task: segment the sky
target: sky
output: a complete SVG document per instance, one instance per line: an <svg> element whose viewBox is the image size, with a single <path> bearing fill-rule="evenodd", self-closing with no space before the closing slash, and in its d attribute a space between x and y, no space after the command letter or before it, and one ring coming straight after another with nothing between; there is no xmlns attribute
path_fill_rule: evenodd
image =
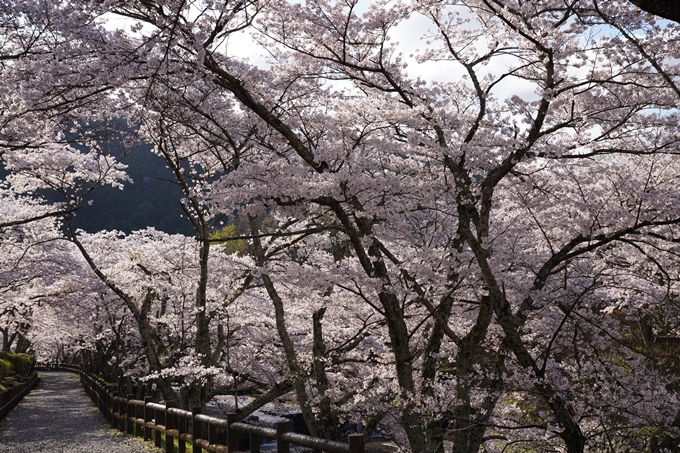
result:
<svg viewBox="0 0 680 453"><path fill-rule="evenodd" d="M424 63L417 63L415 55L426 46L424 36L435 31L433 23L425 16L418 14L413 14L410 18L404 21L390 31L390 37L392 41L397 43L405 61L408 65L406 71L408 75L414 78L418 77L428 82L456 82L466 77L466 70L459 64L448 61L428 61ZM239 32L231 35L226 43L228 54L241 59L247 59L250 63L262 68L269 67L266 54L252 38L253 28L247 31ZM536 98L533 85L514 79L509 79L500 84L494 91L494 96L502 98L510 94L526 98ZM102 18L107 21L106 28L112 29L121 28L129 31L135 22L131 19L108 14ZM492 73L503 73L512 62L509 58L495 58L484 70ZM355 9L358 14L364 13L372 0L361 0ZM149 28L142 28L141 33L149 33Z"/></svg>

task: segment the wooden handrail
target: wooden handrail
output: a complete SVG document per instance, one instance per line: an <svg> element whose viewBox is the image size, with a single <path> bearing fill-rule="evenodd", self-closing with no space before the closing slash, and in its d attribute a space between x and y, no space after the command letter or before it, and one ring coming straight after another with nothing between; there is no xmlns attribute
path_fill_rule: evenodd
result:
<svg viewBox="0 0 680 453"><path fill-rule="evenodd" d="M65 364L57 362L49 363L36 362L34 366L34 371L63 371L75 373L80 373L80 368L78 365L70 364Z"/></svg>
<svg viewBox="0 0 680 453"><path fill-rule="evenodd" d="M155 446L160 448L162 433L166 436L165 453L174 453L174 439L178 439L179 453L186 453L186 443L192 444L195 453L200 453L204 450L217 453L233 453L237 451L237 434L241 433L250 435L251 453L259 453L261 438L275 440L277 444L277 452L289 452L289 444L311 448L316 452L341 453L364 453L364 434L350 434L347 443L338 442L290 432L290 421L278 421L276 429L260 427L236 421L236 414L229 414L224 418L202 414L200 408L196 408L190 412L174 407L174 402L169 401L165 404L153 403L148 396L144 401L132 399L132 394L125 398L119 396L95 377L81 371L80 379L88 395L100 409L115 428L122 432L150 440L153 431ZM220 438L217 431L223 431L227 435Z"/></svg>

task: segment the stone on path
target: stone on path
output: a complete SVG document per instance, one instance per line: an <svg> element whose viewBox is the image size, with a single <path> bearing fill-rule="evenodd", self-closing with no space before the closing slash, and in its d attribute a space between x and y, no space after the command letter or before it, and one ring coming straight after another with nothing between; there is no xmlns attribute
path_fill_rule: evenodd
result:
<svg viewBox="0 0 680 453"><path fill-rule="evenodd" d="M125 436L112 429L103 416L91 402L80 385L75 374L64 372L40 372L44 382L23 399L17 407L0 422L0 453L148 453L156 450L145 446L140 440Z"/></svg>

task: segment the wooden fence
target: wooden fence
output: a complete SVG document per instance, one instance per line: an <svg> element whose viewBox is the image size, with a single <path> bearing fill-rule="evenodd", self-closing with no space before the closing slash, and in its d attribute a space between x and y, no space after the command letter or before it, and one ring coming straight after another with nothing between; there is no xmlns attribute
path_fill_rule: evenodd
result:
<svg viewBox="0 0 680 453"><path fill-rule="evenodd" d="M4 418L32 389L36 387L39 382L36 372L32 372L27 375L21 384L14 386L6 392L0 394L0 420Z"/></svg>
<svg viewBox="0 0 680 453"><path fill-rule="evenodd" d="M64 371L76 373L80 373L80 367L76 365L70 364L65 364L57 362L53 363L48 363L36 362L33 369L36 371Z"/></svg>
<svg viewBox="0 0 680 453"><path fill-rule="evenodd" d="M189 411L176 408L174 402L169 401L164 404L153 403L150 397L145 397L143 401L133 399L133 395L120 396L114 388L106 385L95 377L79 370L74 366L41 364L37 369L48 371L53 370L78 372L83 386L87 394L115 429L128 434L141 437L148 441L153 439L156 447L161 448L163 444L163 433L166 438L164 445L166 453L175 453L175 438L178 446L178 453L186 453L186 444L191 444L195 453L201 453L205 451L219 453L238 453L238 433L247 434L251 453L260 453L261 438L276 441L277 453L289 453L290 445L302 446L312 449L314 453L364 453L364 434L349 434L348 444L290 432L290 421L277 422L276 429L252 425L236 421L237 414L228 414L226 419L202 414L199 407Z"/></svg>

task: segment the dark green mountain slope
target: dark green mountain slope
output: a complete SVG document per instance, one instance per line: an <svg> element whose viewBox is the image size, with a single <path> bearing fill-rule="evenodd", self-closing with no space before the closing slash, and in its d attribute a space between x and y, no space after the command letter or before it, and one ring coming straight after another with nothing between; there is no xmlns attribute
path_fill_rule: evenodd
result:
<svg viewBox="0 0 680 453"><path fill-rule="evenodd" d="M132 184L126 183L123 190L109 187L97 187L91 195L92 205L83 206L76 214L75 223L77 227L89 232L114 229L126 232L151 227L172 234L179 233L189 235L194 234L190 223L183 214L180 203L182 192L172 181L173 176L163 160L151 152L151 146L141 146L121 160L128 166L126 171L133 180Z"/></svg>

